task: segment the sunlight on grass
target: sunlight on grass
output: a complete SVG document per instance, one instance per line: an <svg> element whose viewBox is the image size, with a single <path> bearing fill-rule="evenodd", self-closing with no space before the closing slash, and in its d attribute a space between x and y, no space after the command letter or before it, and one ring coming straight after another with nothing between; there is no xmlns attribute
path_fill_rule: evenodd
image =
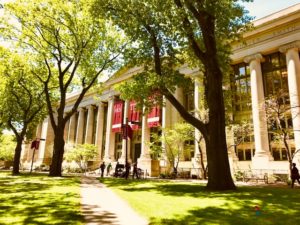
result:
<svg viewBox="0 0 300 225"><path fill-rule="evenodd" d="M46 175L30 175L26 174L19 176L12 176L8 173L0 172L0 184L1 188L0 197L0 224L6 225L11 224L17 225L30 224L59 224L63 225L67 224L78 225L82 224L83 219L80 212L80 197L79 178L66 177L58 178L49 177Z"/></svg>
<svg viewBox="0 0 300 225"><path fill-rule="evenodd" d="M300 189L291 189L286 187L278 188L266 187L262 188L256 187L239 187L237 191L214 192L208 191L201 184L188 182L183 183L171 181L131 180L115 179L105 179L101 181L112 189L125 200L138 212L149 220L151 225L198 224L211 225L215 224L250 225L262 225L299 224L300 220L299 210L300 212ZM257 211L254 206L259 206Z"/></svg>

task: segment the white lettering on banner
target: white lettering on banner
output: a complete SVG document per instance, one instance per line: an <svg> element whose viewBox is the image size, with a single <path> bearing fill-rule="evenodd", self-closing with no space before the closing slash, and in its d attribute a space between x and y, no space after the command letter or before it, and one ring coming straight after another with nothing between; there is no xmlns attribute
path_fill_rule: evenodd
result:
<svg viewBox="0 0 300 225"><path fill-rule="evenodd" d="M115 107L114 112L119 113L123 110L122 109L121 106L117 106L119 107Z"/></svg>
<svg viewBox="0 0 300 225"><path fill-rule="evenodd" d="M121 127L121 126L120 122L119 124L116 124L112 125L112 128L117 128Z"/></svg>
<svg viewBox="0 0 300 225"><path fill-rule="evenodd" d="M146 121L151 122L158 122L160 119L160 117L151 117L153 118L148 118L148 120Z"/></svg>

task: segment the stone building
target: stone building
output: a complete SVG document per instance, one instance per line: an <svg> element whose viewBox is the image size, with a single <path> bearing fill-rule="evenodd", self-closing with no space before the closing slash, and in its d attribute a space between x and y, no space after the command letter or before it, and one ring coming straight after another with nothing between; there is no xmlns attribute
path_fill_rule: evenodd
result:
<svg viewBox="0 0 300 225"><path fill-rule="evenodd" d="M300 42L300 3L253 22L255 28L246 33L241 41L233 44L232 63L233 70L232 79L232 88L234 92L232 104L233 110L232 117L235 122L247 120L253 123L254 132L245 137L240 145L234 145L232 135L228 131L228 146L234 146L228 148L228 152L232 171L249 169L253 170L270 171L281 170L283 174L288 171L287 153L285 147L272 141L273 136L269 133L266 117L266 111L262 105L267 95L274 94L282 89L289 93L289 97L284 100L292 106L291 117L284 120L285 125L292 130L288 143L293 152L300 149L300 64L299 56ZM159 174L159 165L151 159L149 148L146 143L150 141L150 134L157 131L159 126L168 127L177 122L181 121L179 114L167 100L164 107L154 106L150 113L144 116L135 110L135 101L122 101L118 98L119 93L113 89L114 85L129 78L140 70L140 68L131 68L114 76L106 82L106 89L101 95L97 96L93 93L88 94L81 103L77 113L72 116L65 129L65 137L66 145L88 143L98 145L99 157L94 161L97 166L101 160L125 163L126 143L121 134L121 124L125 123L126 117L130 121L140 121L141 125L131 124L134 136L127 142L128 161L135 162L154 177ZM49 164L51 157L53 137L50 123L46 118L37 130L37 136L47 140L41 143L35 155L35 164ZM196 81L189 90L176 89L175 97L187 108L199 108L199 94L198 89L199 85ZM179 168L191 170L195 174L199 173L199 153L196 143L195 148L190 157L183 158ZM23 153L23 163L30 162L32 157L32 151L27 147ZM196 75L200 72L182 66L181 72L191 76ZM68 96L68 105L65 110L68 111L76 98L76 94ZM300 157L295 156L295 162L300 164ZM196 130L195 135L199 135Z"/></svg>

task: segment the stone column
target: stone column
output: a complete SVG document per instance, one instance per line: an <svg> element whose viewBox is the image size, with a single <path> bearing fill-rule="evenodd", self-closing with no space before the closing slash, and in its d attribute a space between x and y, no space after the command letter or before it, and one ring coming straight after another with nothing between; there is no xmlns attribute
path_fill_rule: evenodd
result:
<svg viewBox="0 0 300 225"><path fill-rule="evenodd" d="M171 126L171 122L172 106L170 102L163 96L163 99L164 105L162 109L162 127L163 129L172 127ZM166 143L163 140L162 143L162 147L163 151L161 159L162 157L162 159L160 163L160 166L165 167L169 167L168 162L166 155L164 151L166 151L167 147Z"/></svg>
<svg viewBox="0 0 300 225"><path fill-rule="evenodd" d="M69 128L70 120L68 120L65 125L64 132L64 138L66 144L68 141L68 136Z"/></svg>
<svg viewBox="0 0 300 225"><path fill-rule="evenodd" d="M202 171L203 173L201 166L201 160L200 156L199 145L198 141L200 140L201 135L200 131L196 128L195 129L195 133L194 152L194 156L191 161L192 161L193 170L191 171L192 175L196 175L198 177L201 175L202 178ZM199 119L200 119L200 112L201 108L200 103L200 91L199 93L200 84L198 80L196 78L194 85L194 99L195 117ZM205 145L204 140L200 143L200 147L202 150L203 157L207 155L205 153ZM206 156L205 158L206 161Z"/></svg>
<svg viewBox="0 0 300 225"><path fill-rule="evenodd" d="M126 150L126 139L122 139L122 153L120 158L119 161L121 164L125 164ZM124 109L123 120L123 124L126 124L126 119L128 119L129 111L129 102L127 99L124 103ZM127 156L128 162L130 162L132 161L130 155L131 157L130 151L131 147L130 149L131 144L130 142L130 138L127 138Z"/></svg>
<svg viewBox="0 0 300 225"><path fill-rule="evenodd" d="M85 139L84 143L91 144L93 144L92 141L94 121L94 107L93 105L89 105L88 108L87 124L86 129Z"/></svg>
<svg viewBox="0 0 300 225"><path fill-rule="evenodd" d="M48 117L45 119L44 120L42 126L41 134L40 138L42 139L46 139L44 141L40 141L38 155L38 164L42 164L50 165L51 161L52 154L53 150L54 138L54 132L51 125L50 118Z"/></svg>
<svg viewBox="0 0 300 225"><path fill-rule="evenodd" d="M293 42L279 48L280 51L286 54L287 69L288 75L289 96L290 98L291 112L293 125L294 135L295 148L296 150L300 149L300 62L299 57L300 41L296 41L298 42Z"/></svg>
<svg viewBox="0 0 300 225"><path fill-rule="evenodd" d="M150 142L150 129L147 124L147 114L144 114L145 110L145 108L143 108L142 125L141 130L142 128L141 147L141 154L140 159L151 159L150 155L150 151L148 143Z"/></svg>
<svg viewBox="0 0 300 225"><path fill-rule="evenodd" d="M106 127L106 135L105 148L104 159L102 159L106 162L109 162L114 161L115 157L114 158L115 144L115 133L112 132L112 127L113 111L114 101L114 97L110 97L110 98L108 102L107 122Z"/></svg>
<svg viewBox="0 0 300 225"><path fill-rule="evenodd" d="M98 154L97 161L100 161L101 159L104 155L102 151L103 151L103 139L104 125L104 104L100 102L98 106L97 123L95 138L95 142L97 146L98 150Z"/></svg>
<svg viewBox="0 0 300 225"><path fill-rule="evenodd" d="M67 141L68 145L70 143L75 143L74 136L75 138L75 130L77 121L76 120L76 113L74 113L70 118L69 122L68 135Z"/></svg>
<svg viewBox="0 0 300 225"><path fill-rule="evenodd" d="M83 131L84 127L84 116L85 110L84 108L80 108L79 111L79 115L77 123L77 127L76 140L76 144L83 144L83 135L84 129Z"/></svg>
<svg viewBox="0 0 300 225"><path fill-rule="evenodd" d="M179 113L175 107L171 106L172 110L170 111L172 111L172 115L168 115L171 116L172 125L174 124L182 121L182 118ZM174 92L175 97L178 101L179 103L183 104L184 100L183 89L178 87L177 86L175 93Z"/></svg>
<svg viewBox="0 0 300 225"><path fill-rule="evenodd" d="M150 141L150 128L148 127L147 120L147 115L145 112L145 108L143 108L142 125L141 130L142 128L141 147L141 154L139 159L138 157L138 167L142 169L146 172L151 176L158 176L159 174L159 161L157 160L152 160L151 158L149 145L147 143L151 142Z"/></svg>
<svg viewBox="0 0 300 225"><path fill-rule="evenodd" d="M255 144L255 154L252 160L253 169L262 169L267 167L269 161L274 160L270 153L268 137L267 121L266 117L266 113L264 107L264 92L262 75L261 66L261 62L263 58L261 54L256 54L246 57L244 60L245 62L250 64L251 88L252 111L254 132Z"/></svg>

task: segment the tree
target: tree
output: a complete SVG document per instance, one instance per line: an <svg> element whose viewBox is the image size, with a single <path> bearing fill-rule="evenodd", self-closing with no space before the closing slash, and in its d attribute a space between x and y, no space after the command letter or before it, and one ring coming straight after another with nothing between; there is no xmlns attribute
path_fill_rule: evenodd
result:
<svg viewBox="0 0 300 225"><path fill-rule="evenodd" d="M87 162L90 160L94 159L97 155L97 148L95 145L89 144L79 144L77 145L76 145L72 148L67 150L65 155L64 156L64 157L68 163L73 161L77 163L82 172L87 170Z"/></svg>
<svg viewBox="0 0 300 225"><path fill-rule="evenodd" d="M14 152L16 144L14 136L10 134L4 134L0 135L0 160L7 161L13 161L14 156Z"/></svg>
<svg viewBox="0 0 300 225"><path fill-rule="evenodd" d="M91 0L72 0L68 1L50 0L37 0L33 1L27 0L17 0L4 5L4 11L17 20L18 24L10 23L5 17L3 21L4 36L12 40L17 40L20 46L25 50L29 51L36 56L35 60L32 64L32 71L39 80L43 87L45 93L49 117L54 133L54 142L52 162L50 172L50 176L61 176L63 158L65 141L64 140L64 130L66 123L76 111L81 101L89 90L97 84L102 85L98 81L99 77L103 75L105 71L112 70L116 65L116 60L120 53L123 47L124 40L122 32L117 31L112 24L102 18L92 18L89 13ZM65 112L66 100L66 94L75 90L78 91L78 97L69 112ZM38 66L43 68L43 73L39 73L34 69Z"/></svg>
<svg viewBox="0 0 300 225"><path fill-rule="evenodd" d="M30 54L17 54L6 49L0 49L0 79L2 83L0 90L0 100L1 98L0 107L1 111L0 116L2 122L4 123L5 127L13 131L16 141L13 164L13 168L12 175L18 175L22 148L22 144L26 136L29 140L30 136L40 120L46 115L44 96L44 92L33 73L32 73L28 63L32 58ZM38 84L33 85L34 83Z"/></svg>
<svg viewBox="0 0 300 225"><path fill-rule="evenodd" d="M290 172L292 168L293 159L293 155L290 147L288 143L288 140L293 131L292 128L292 124L290 124L286 121L292 121L291 116L291 107L289 103L289 94L283 90L279 90L276 94L268 96L265 101L265 108L266 112L269 131L272 137L271 141L276 142L280 142L284 145L286 149Z"/></svg>
<svg viewBox="0 0 300 225"><path fill-rule="evenodd" d="M99 7L105 8L105 14L111 18L131 39L133 43L133 54L128 54L132 64L127 65L143 65L145 70L133 78L134 80L126 83L121 89L124 98L133 98L145 104L145 100L155 91L159 91L178 111L184 120L196 127L202 134L205 140L207 153L209 175L207 187L214 190L220 190L235 189L230 171L227 150L225 128L225 112L222 86L225 72L229 63L230 43L243 31L250 19L245 14L243 7L239 5L237 0L224 0L218 1L208 0L204 1L186 0L171 0L161 1L149 0L145 1L119 0L106 1L102 0L96 0L95 11L99 12ZM178 67L178 63L187 63L191 66L197 66L203 75L203 84L205 88L205 97L209 113L209 120L206 124L188 112L177 100L173 95L176 85L183 87L186 83L184 77L174 68Z"/></svg>
<svg viewBox="0 0 300 225"><path fill-rule="evenodd" d="M151 152L156 155L160 155L164 154L166 157L175 174L177 173L180 160L184 155L191 150L191 146L185 144L186 141L193 140L193 129L191 125L186 123L175 123L173 128L167 128L163 129L162 136L153 133L152 138L155 140L151 144ZM166 143L166 147L164 150L160 144L162 142Z"/></svg>

